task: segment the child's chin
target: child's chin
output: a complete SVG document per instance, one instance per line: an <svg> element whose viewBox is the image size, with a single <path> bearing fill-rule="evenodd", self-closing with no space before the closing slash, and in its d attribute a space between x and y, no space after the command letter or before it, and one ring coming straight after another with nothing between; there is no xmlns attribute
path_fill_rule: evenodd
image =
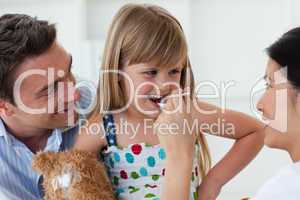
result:
<svg viewBox="0 0 300 200"><path fill-rule="evenodd" d="M160 114L160 110L158 109L154 110L153 108L152 110L150 110L144 113L144 115L148 118L152 119L156 119L159 115Z"/></svg>

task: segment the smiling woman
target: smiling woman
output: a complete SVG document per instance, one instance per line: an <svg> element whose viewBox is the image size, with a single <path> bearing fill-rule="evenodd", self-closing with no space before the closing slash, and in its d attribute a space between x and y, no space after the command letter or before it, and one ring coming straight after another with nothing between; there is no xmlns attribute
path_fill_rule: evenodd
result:
<svg viewBox="0 0 300 200"><path fill-rule="evenodd" d="M284 168L275 176L271 179L261 188L256 197L255 200L278 199L300 199L300 135L299 131L300 111L299 90L300 86L300 28L296 28L287 32L267 49L269 60L266 70L267 89L263 96L256 107L262 112L264 118L269 122L265 129L265 144L270 147L284 150L288 152L294 163Z"/></svg>

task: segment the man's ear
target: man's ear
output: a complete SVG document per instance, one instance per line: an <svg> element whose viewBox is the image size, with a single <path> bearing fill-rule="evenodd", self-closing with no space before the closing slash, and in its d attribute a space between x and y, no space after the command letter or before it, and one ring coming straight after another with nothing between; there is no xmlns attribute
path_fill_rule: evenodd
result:
<svg viewBox="0 0 300 200"><path fill-rule="evenodd" d="M4 116L9 117L13 115L14 113L14 108L13 110L14 106L12 104L5 100L1 99L0 100L0 114Z"/></svg>

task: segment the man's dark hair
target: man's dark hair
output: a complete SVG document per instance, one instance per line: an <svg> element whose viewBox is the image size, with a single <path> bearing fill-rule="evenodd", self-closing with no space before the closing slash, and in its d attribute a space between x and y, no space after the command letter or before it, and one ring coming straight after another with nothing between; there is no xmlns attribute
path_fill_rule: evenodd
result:
<svg viewBox="0 0 300 200"><path fill-rule="evenodd" d="M7 14L0 17L0 98L8 101L13 102L13 81L9 80L10 73L17 67L27 58L36 56L40 55L45 52L51 47L54 42L56 38L56 29L54 24L50 24L46 21L41 20L22 14Z"/></svg>

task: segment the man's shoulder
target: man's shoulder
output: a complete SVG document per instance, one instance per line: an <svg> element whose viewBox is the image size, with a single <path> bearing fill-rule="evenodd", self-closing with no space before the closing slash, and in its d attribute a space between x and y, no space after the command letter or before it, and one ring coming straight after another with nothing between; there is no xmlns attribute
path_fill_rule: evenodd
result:
<svg viewBox="0 0 300 200"><path fill-rule="evenodd" d="M12 149L12 147L5 138L4 136L0 136L0 161L2 164L2 160L7 159L7 155L8 157L7 153L8 155Z"/></svg>
<svg viewBox="0 0 300 200"><path fill-rule="evenodd" d="M3 200L22 200L23 198L16 196L12 191L8 191L5 187L0 186L0 199Z"/></svg>

